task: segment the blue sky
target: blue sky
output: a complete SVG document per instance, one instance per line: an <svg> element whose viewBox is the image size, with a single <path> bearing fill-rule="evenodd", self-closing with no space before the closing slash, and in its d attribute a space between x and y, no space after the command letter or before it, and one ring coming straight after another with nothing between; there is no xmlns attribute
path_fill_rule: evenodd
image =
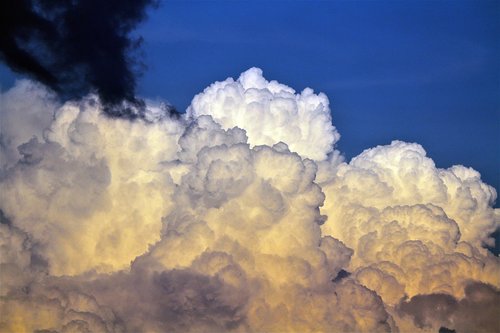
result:
<svg viewBox="0 0 500 333"><path fill-rule="evenodd" d="M185 110L194 95L216 80L222 80L229 76L235 77L253 65L262 68L266 78L277 80L298 90L309 87L327 94L330 99L334 122L342 136L338 147L349 159L368 148L397 139L421 143L440 168L462 163L481 172L483 180L500 189L500 1L323 1L319 2L297 1L163 1L158 9L150 11L149 18L136 33L144 37L144 63L148 68L139 82L138 93L143 96L168 100L180 110ZM1 65L0 71L2 90L11 86L15 76Z"/></svg>

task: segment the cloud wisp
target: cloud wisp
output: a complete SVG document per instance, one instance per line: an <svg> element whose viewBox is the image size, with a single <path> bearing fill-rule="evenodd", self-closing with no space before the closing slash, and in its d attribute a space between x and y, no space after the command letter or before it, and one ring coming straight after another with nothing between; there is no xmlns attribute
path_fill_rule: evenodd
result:
<svg viewBox="0 0 500 333"><path fill-rule="evenodd" d="M420 145L397 141L365 151L347 163L334 145L341 137L333 125L327 97L308 88L299 93L281 83L264 79L261 69L251 68L236 79L216 82L196 96L183 117L174 117L160 105L146 101L144 117L135 120L107 117L96 95L60 104L42 85L23 80L1 96L1 138L0 301L0 331L121 332L435 332L445 329L466 332L472 327L487 332L498 328L500 261L483 247L493 241L488 237L500 224L500 210L492 208L497 195L494 189L481 181L479 173L462 165L439 170Z"/></svg>

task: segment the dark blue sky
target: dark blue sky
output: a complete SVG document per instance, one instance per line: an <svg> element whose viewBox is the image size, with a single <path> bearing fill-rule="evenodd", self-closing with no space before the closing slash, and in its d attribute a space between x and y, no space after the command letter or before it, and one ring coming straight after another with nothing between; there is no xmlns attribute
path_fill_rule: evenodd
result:
<svg viewBox="0 0 500 333"><path fill-rule="evenodd" d="M237 76L249 67L256 66L262 68L266 78L277 80L298 90L309 87L327 94L330 99L334 122L342 136L338 148L350 158L371 147L397 139L421 143L440 168L462 163L481 172L483 180L499 189L500 183L500 1L366 1L261 1L216 1L163 1L157 10L150 11L150 17L137 32L144 37L144 63L149 67L139 82L139 93L143 96L168 100L180 110L185 110L193 96L214 81ZM1 66L0 71L3 90L13 83L13 75Z"/></svg>

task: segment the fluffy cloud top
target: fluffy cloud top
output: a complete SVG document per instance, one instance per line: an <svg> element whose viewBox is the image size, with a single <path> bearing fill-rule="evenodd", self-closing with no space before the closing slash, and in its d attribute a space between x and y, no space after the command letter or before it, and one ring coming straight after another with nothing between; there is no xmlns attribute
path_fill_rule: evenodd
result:
<svg viewBox="0 0 500 333"><path fill-rule="evenodd" d="M266 145L271 146L281 141L286 143L292 151L302 156L316 160L324 160L333 150L333 146L341 136L332 124L328 98L324 93L315 94L312 89L306 88L299 95L291 88L276 81L268 81L263 77L261 68L251 68L245 72L236 80L229 78L221 82L215 82L201 93L195 96L187 112L188 117L196 118L202 115L209 115L226 129L236 126L246 130L250 145Z"/></svg>
<svg viewBox="0 0 500 333"><path fill-rule="evenodd" d="M446 295L451 299L466 297L467 287L471 280L481 281L497 288L500 284L500 260L481 246L490 241L489 234L498 227L500 222L498 209L491 208L497 195L493 188L481 182L479 175L476 171L462 166L455 166L448 169L437 169L420 145L395 141L388 145L367 150L348 163L342 163L331 173L323 177L322 188L327 198L321 212L330 218L322 227L323 234L335 236L355 251L348 268L360 283L377 292L383 299L387 308L394 316L402 330L417 330L413 325L408 326L400 312L393 310L407 297L417 297L421 294L430 295L418 316L433 315L431 310L443 297L434 295ZM424 330L426 325L416 325ZM498 309L492 302L489 306Z"/></svg>

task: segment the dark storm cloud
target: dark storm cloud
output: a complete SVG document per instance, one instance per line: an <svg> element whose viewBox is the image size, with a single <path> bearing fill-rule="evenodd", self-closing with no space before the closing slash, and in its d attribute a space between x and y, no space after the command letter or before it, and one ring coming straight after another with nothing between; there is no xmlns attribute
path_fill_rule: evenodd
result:
<svg viewBox="0 0 500 333"><path fill-rule="evenodd" d="M15 71L28 75L45 84L60 94L65 99L81 97L90 92L97 92L106 108L108 114L116 116L133 116L139 114L145 103L135 98L136 77L140 72L140 64L137 60L136 54L141 42L141 38L133 38L129 35L145 17L147 8L156 4L154 0L111 0L107 1L91 0L8 0L0 2L0 58Z"/></svg>

